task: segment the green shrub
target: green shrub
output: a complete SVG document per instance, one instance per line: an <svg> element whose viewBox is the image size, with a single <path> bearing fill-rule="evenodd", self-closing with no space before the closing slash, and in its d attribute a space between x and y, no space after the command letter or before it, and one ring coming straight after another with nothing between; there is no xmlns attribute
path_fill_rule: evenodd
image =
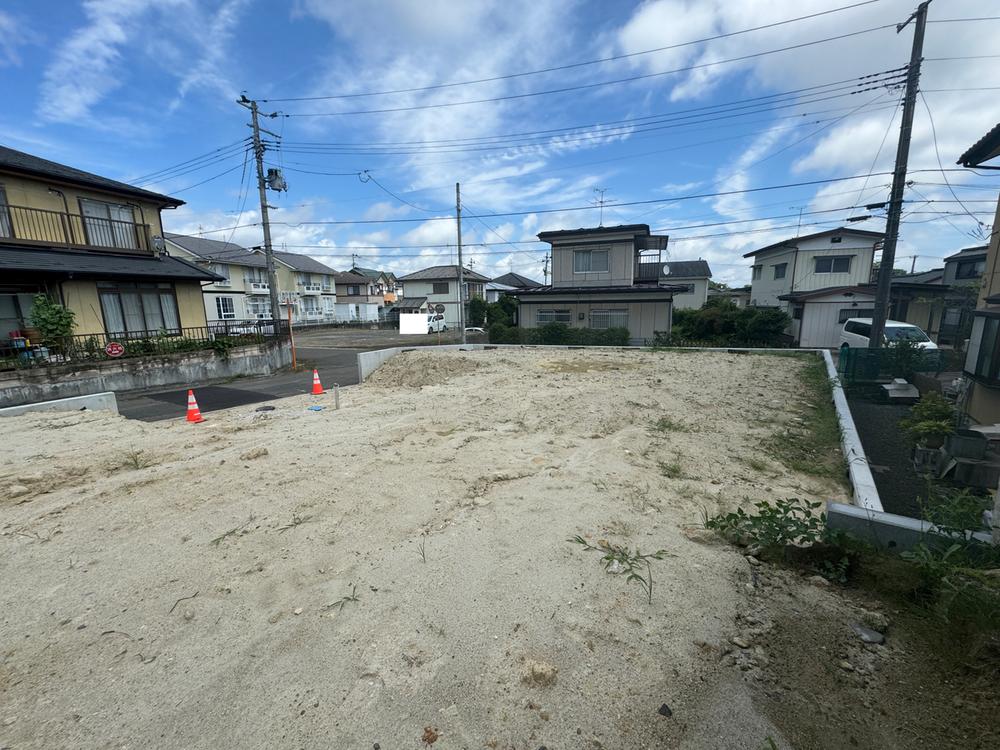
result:
<svg viewBox="0 0 1000 750"><path fill-rule="evenodd" d="M728 300L711 300L699 309L683 309L674 311L671 333L657 332L654 339L654 346L669 346L677 342L691 341L720 346L730 346L752 344L772 346L783 343L785 332L791 321L787 314L775 308L738 307Z"/></svg>
<svg viewBox="0 0 1000 750"><path fill-rule="evenodd" d="M53 345L62 339L72 335L75 318L75 314L55 301L45 294L38 294L33 298L31 323L40 331L42 343Z"/></svg>
<svg viewBox="0 0 1000 750"><path fill-rule="evenodd" d="M825 524L825 514L814 514L822 503L796 499L781 499L774 502L762 501L755 503L756 514L750 515L740 507L734 512L705 519L705 527L717 532L730 542L767 548L780 548L788 545L811 544L821 541Z"/></svg>
<svg viewBox="0 0 1000 750"><path fill-rule="evenodd" d="M928 393L922 397L920 401L912 407L908 416L900 420L899 425L908 436L913 443L920 445L940 445L943 438L955 430L955 407L939 393Z"/></svg>

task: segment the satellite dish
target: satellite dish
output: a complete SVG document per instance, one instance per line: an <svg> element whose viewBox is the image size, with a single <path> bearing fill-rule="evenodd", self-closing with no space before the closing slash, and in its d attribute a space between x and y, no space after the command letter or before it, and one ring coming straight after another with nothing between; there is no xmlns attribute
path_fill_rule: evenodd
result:
<svg viewBox="0 0 1000 750"><path fill-rule="evenodd" d="M437 313L444 313L446 309L444 305L440 304L436 304L433 310Z"/></svg>

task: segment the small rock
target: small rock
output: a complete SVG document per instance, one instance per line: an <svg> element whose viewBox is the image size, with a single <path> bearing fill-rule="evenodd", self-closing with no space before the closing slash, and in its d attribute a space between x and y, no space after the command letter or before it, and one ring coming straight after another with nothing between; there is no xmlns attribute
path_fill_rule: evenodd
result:
<svg viewBox="0 0 1000 750"><path fill-rule="evenodd" d="M296 608L293 610L293 614L297 616L302 614L304 610L302 609L304 608L298 607L300 608Z"/></svg>
<svg viewBox="0 0 1000 750"><path fill-rule="evenodd" d="M749 564L756 567L761 565L761 561L757 558L752 555L747 555L745 559L746 559Z"/></svg>
<svg viewBox="0 0 1000 750"><path fill-rule="evenodd" d="M665 717L672 717L672 711L670 707L665 703L660 706L657 713Z"/></svg>
<svg viewBox="0 0 1000 750"><path fill-rule="evenodd" d="M853 665L849 662L845 660L839 661L839 666L843 671L853 672L855 669Z"/></svg>
<svg viewBox="0 0 1000 750"><path fill-rule="evenodd" d="M526 663L522 676L522 682L539 686L550 686L555 682L558 670L556 666L543 662L528 659Z"/></svg>
<svg viewBox="0 0 1000 750"><path fill-rule="evenodd" d="M817 574L817 575L810 576L807 580L814 585L821 587L829 587L830 583L827 579L822 576Z"/></svg>
<svg viewBox="0 0 1000 750"><path fill-rule="evenodd" d="M86 628L87 627L86 623L82 623L77 626L77 630L81 630Z"/></svg>
<svg viewBox="0 0 1000 750"><path fill-rule="evenodd" d="M618 574L623 571L623 567L618 560L614 560L606 569L608 573L613 574Z"/></svg>
<svg viewBox="0 0 1000 750"><path fill-rule="evenodd" d="M861 617L861 621L870 628L883 634L888 631L890 624L889 618L881 612L866 610L862 610Z"/></svg>
<svg viewBox="0 0 1000 750"><path fill-rule="evenodd" d="M856 623L852 623L851 628L860 638L863 642L871 644L884 644L885 638L883 634L863 625Z"/></svg>
<svg viewBox="0 0 1000 750"><path fill-rule="evenodd" d="M265 405L256 408L255 411L258 412L265 412L274 411L275 407L271 405ZM378 750L378 743L375 743L375 750Z"/></svg>
<svg viewBox="0 0 1000 750"><path fill-rule="evenodd" d="M256 447L239 455L240 460L251 460L269 455L269 452L267 448L262 446Z"/></svg>
<svg viewBox="0 0 1000 750"><path fill-rule="evenodd" d="M8 488L8 496L12 498L20 497L29 493L30 489L23 485L16 484L12 485Z"/></svg>
<svg viewBox="0 0 1000 750"><path fill-rule="evenodd" d="M270 624L275 624L280 620L282 615L281 612L276 612L267 619Z"/></svg>
<svg viewBox="0 0 1000 750"><path fill-rule="evenodd" d="M431 745L439 739L440 735L438 731L435 727L428 726L424 728L424 731L421 738L426 745Z"/></svg>
<svg viewBox="0 0 1000 750"><path fill-rule="evenodd" d="M750 647L750 643L745 639L741 637L737 636L730 639L731 643L742 649L747 649Z"/></svg>
<svg viewBox="0 0 1000 750"><path fill-rule="evenodd" d="M188 609L183 612L183 617L186 621L190 621L194 619L194 611Z"/></svg>

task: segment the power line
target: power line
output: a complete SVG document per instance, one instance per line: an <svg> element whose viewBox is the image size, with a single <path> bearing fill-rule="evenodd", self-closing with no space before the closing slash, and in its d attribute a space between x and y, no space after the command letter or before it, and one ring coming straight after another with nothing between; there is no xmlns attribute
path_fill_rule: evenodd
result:
<svg viewBox="0 0 1000 750"><path fill-rule="evenodd" d="M247 141L246 137L227 145L219 147L211 151L164 168L134 178L133 182L140 183L156 176L164 172L170 172L177 168L213 155L219 152L229 150L238 145L243 146Z"/></svg>
<svg viewBox="0 0 1000 750"><path fill-rule="evenodd" d="M521 93L480 99L386 108L361 110L351 110L336 112L315 112L279 113L280 117L321 117L378 114L453 107L520 99L584 90L654 78L753 59L765 56L844 39L896 27L893 23L878 26L825 38L722 60L700 63L655 73L641 74L619 79L576 85L547 90Z"/></svg>
<svg viewBox="0 0 1000 750"><path fill-rule="evenodd" d="M177 189L170 189L171 195L189 190L215 180L238 169L245 168L245 161L243 164L239 164L213 176L192 185Z"/></svg>
<svg viewBox="0 0 1000 750"><path fill-rule="evenodd" d="M546 68L479 79L445 83L426 86L373 92L266 99L258 100L264 102L282 102L344 99L418 92L485 83L553 72L637 57L736 36L818 17L871 4L879 0L866 0L860 2L807 15L754 27L661 47L657 48Z"/></svg>
<svg viewBox="0 0 1000 750"><path fill-rule="evenodd" d="M246 147L246 142L241 142L210 156L203 156L188 160L184 163L176 165L172 168L161 170L153 176L134 180L130 183L138 187L156 182L160 182L197 171L223 162L241 153Z"/></svg>

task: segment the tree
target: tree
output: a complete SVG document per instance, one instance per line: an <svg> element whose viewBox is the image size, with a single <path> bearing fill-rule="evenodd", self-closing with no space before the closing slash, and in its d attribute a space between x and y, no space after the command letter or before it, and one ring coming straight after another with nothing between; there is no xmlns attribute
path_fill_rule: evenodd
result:
<svg viewBox="0 0 1000 750"><path fill-rule="evenodd" d="M518 300L505 294L500 296L498 302L491 303L487 306L486 315L487 321L490 326L498 323L507 326L513 326L518 306Z"/></svg>
<svg viewBox="0 0 1000 750"><path fill-rule="evenodd" d="M710 299L701 309L675 310L671 337L674 340L704 342L721 345L758 344L772 345L780 343L791 321L787 314L775 308L751 307L738 307L729 299Z"/></svg>
<svg viewBox="0 0 1000 750"><path fill-rule="evenodd" d="M469 300L468 309L468 315L467 326L483 327L485 323L488 306L484 299L477 297L473 297Z"/></svg>
<svg viewBox="0 0 1000 750"><path fill-rule="evenodd" d="M710 279L708 283L709 285L709 289L722 291L731 289L729 285L723 282L714 281Z"/></svg>

